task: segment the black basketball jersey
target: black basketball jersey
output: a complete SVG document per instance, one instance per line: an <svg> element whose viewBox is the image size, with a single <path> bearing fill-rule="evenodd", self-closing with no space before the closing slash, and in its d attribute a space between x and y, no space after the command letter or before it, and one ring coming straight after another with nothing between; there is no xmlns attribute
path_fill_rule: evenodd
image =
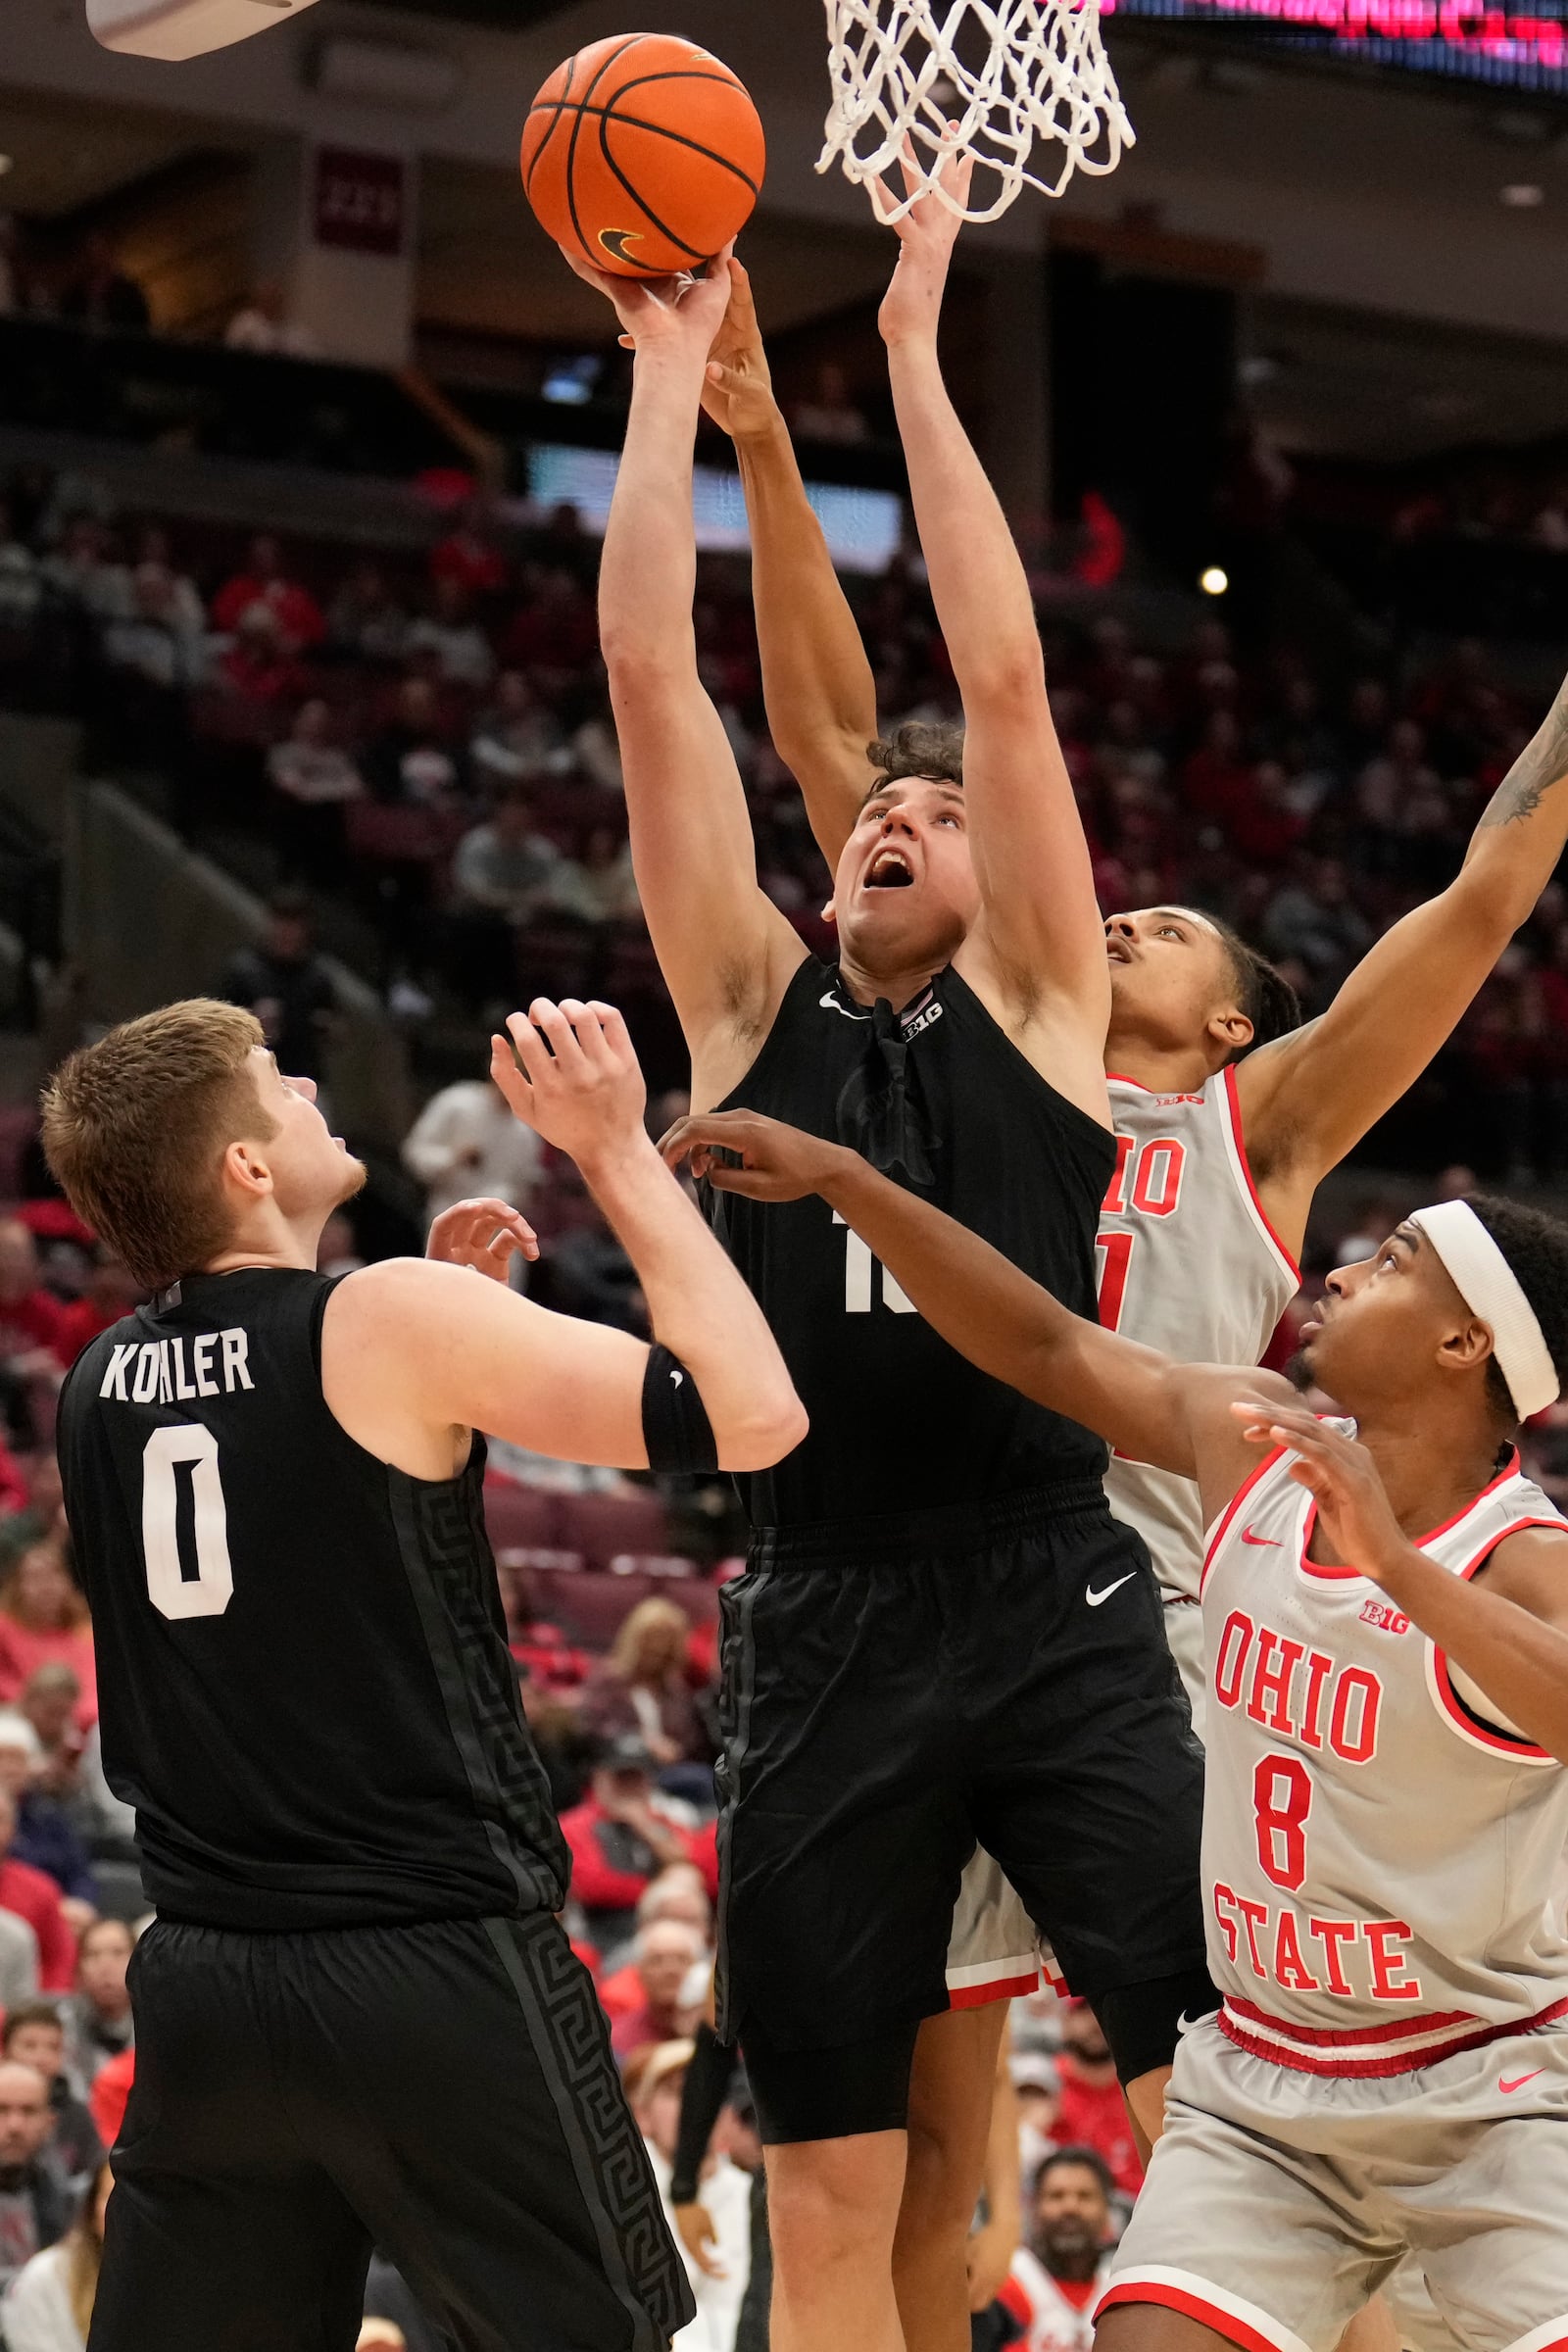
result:
<svg viewBox="0 0 1568 2352"><path fill-rule="evenodd" d="M721 1107L748 1107L848 1145L983 1238L1079 1315L1096 1318L1095 1235L1115 1156L1113 1136L1041 1078L955 969L947 969L903 1012L856 1004L831 966L810 958L795 974L758 1059ZM1097 1437L982 1373L922 1321L891 1276L820 1199L767 1205L707 1190L713 1225L763 1309L810 1418L810 1433L783 1462L741 1482L754 1524L784 1526L909 1512L989 1498L1072 1478L1102 1476L1107 1452Z"/></svg>
<svg viewBox="0 0 1568 2352"><path fill-rule="evenodd" d="M276 1932L558 1910L564 1898L567 1854L523 1717L481 1509L482 1441L458 1478L418 1481L377 1460L352 1441L325 1405L320 1379L320 1331L332 1282L307 1271L254 1269L188 1279L95 1341L77 1361L62 1393L59 1444L66 1506L95 1627L104 1768L117 1794L135 1808L146 1891L163 1916L201 1926Z"/></svg>

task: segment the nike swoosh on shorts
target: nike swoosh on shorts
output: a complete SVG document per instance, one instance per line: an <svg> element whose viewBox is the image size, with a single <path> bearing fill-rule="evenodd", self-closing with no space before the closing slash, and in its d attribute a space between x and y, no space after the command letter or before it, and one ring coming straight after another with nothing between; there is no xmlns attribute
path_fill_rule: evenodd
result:
<svg viewBox="0 0 1568 2352"><path fill-rule="evenodd" d="M1500 2092L1507 2094L1520 2088L1546 2071L1543 2068L1539 2068L1510 2081L1499 2078L1498 2087Z"/></svg>
<svg viewBox="0 0 1568 2352"><path fill-rule="evenodd" d="M1100 1606L1124 1585L1133 1579L1137 1572L1130 1572L1098 1592L1091 1587L1086 1587L1086 1602L1092 1608Z"/></svg>

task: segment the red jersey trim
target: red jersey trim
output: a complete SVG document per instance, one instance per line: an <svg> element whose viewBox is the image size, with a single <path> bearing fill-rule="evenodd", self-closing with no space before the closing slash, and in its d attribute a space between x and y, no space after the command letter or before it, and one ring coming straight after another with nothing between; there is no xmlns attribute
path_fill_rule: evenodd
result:
<svg viewBox="0 0 1568 2352"><path fill-rule="evenodd" d="M1484 1500L1520 1472L1520 1457L1516 1447L1510 1446L1507 1459L1490 1483L1473 1497L1470 1502L1441 1525L1415 1540L1416 1547L1421 1548L1452 1531Z"/></svg>
<svg viewBox="0 0 1568 2352"><path fill-rule="evenodd" d="M1282 2036L1314 2048L1344 2047L1409 2039L1412 2035L1474 2026L1480 2022L1470 2013L1426 2013L1418 2019L1401 2018L1371 2027L1349 2030L1313 2029L1275 2017L1243 1996L1227 1995L1223 2006Z"/></svg>
<svg viewBox="0 0 1568 2352"><path fill-rule="evenodd" d="M1351 2057L1285 2050L1246 2031L1231 2015L1229 1998L1218 2015L1220 2030L1243 2051L1293 2071L1320 2077L1365 2080L1389 2078L1414 2072L1492 2042L1528 2034L1568 2016L1567 1997L1530 2018L1478 2029L1448 2039L1354 2061ZM1377 2040L1377 2029L1371 2029L1360 2039L1364 2048ZM1269 2020L1270 2026L1281 2033L1297 2032Z"/></svg>
<svg viewBox="0 0 1568 2352"><path fill-rule="evenodd" d="M1516 1761L1559 1765L1559 1759L1522 1735L1514 1735L1482 1721L1467 1707L1454 1689L1446 1653L1432 1642L1428 1643L1428 1688L1446 1723L1467 1742ZM1536 1514L1510 1521L1454 1573L1464 1582L1472 1581L1501 1543L1513 1534L1532 1527L1548 1527L1565 1531L1565 1523L1560 1517Z"/></svg>
<svg viewBox="0 0 1568 2352"><path fill-rule="evenodd" d="M1226 1108L1240 1170L1252 1210L1267 1239L1277 1253L1296 1286L1299 1289L1301 1278L1298 1263L1280 1238L1261 1202L1248 1157L1237 1088L1236 1064L1231 1063L1223 1071Z"/></svg>
<svg viewBox="0 0 1568 2352"><path fill-rule="evenodd" d="M1167 2278L1141 2278L1136 2273L1120 2276L1108 2286L1096 2307L1096 2318L1117 2304L1138 2303L1161 2305L1179 2312L1207 2327L1247 2352L1300 2352L1300 2339L1282 2326L1276 2333L1265 2333L1199 2291L1203 2282L1195 2278L1192 2288L1177 2284Z"/></svg>
<svg viewBox="0 0 1568 2352"><path fill-rule="evenodd" d="M1310 1501L1303 1524L1300 1540L1298 1566L1304 1575L1323 1581L1365 1581L1363 1572L1347 1564L1321 1564L1311 1561L1307 1555L1318 1515L1318 1506L1315 1498Z"/></svg>
<svg viewBox="0 0 1568 2352"><path fill-rule="evenodd" d="M1200 1600L1213 1562L1241 1506L1259 1481L1283 1456L1288 1449L1278 1446L1263 1458L1236 1492L1216 1522L1205 1549L1200 1580Z"/></svg>
<svg viewBox="0 0 1568 2352"><path fill-rule="evenodd" d="M948 2003L950 2010L975 2009L1000 2001L1033 1994L1040 1989L1041 1972L1038 1965L1027 1973L993 1979L949 1988Z"/></svg>

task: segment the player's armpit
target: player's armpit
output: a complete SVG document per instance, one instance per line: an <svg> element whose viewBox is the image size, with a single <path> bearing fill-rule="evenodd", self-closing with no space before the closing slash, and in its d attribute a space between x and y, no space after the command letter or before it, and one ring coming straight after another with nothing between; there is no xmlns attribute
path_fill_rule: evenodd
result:
<svg viewBox="0 0 1568 2352"><path fill-rule="evenodd" d="M1568 1763L1568 1532L1553 1526L1522 1529L1504 1538L1484 1567L1466 1582L1415 1553L1406 1582L1379 1578L1386 1591L1444 1653L1461 1695L1487 1717L1510 1728L1562 1762Z"/></svg>

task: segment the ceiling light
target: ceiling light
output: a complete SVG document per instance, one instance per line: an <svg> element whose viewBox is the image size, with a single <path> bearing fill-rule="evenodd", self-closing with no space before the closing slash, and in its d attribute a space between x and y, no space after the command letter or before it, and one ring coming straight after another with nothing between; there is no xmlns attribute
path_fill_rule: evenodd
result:
<svg viewBox="0 0 1568 2352"><path fill-rule="evenodd" d="M1509 183L1499 190L1500 201L1506 208L1523 210L1540 208L1545 202L1545 190L1538 183Z"/></svg>
<svg viewBox="0 0 1568 2352"><path fill-rule="evenodd" d="M0 176L4 176L14 169L14 158L8 154L0 154Z"/></svg>
<svg viewBox="0 0 1568 2352"><path fill-rule="evenodd" d="M1198 584L1203 593L1211 597L1219 597L1226 593L1230 585L1228 575L1224 569L1217 565L1209 565L1200 573Z"/></svg>

